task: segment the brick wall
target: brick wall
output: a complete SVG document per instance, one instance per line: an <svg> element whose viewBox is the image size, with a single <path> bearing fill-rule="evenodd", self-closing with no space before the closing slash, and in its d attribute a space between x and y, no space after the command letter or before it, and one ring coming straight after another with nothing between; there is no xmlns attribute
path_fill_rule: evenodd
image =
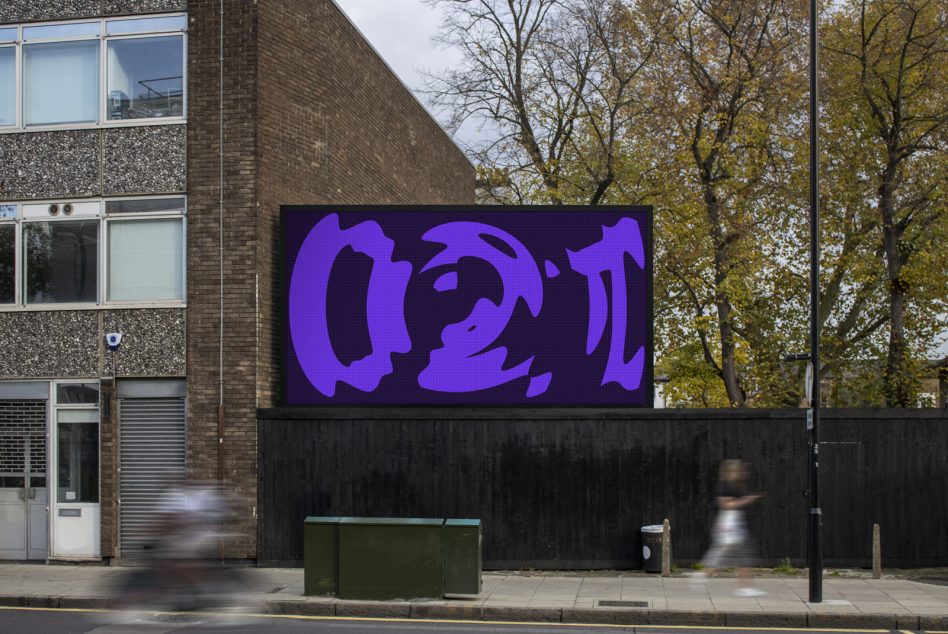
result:
<svg viewBox="0 0 948 634"><path fill-rule="evenodd" d="M225 553L228 557L256 557L255 519L257 458L255 408L273 406L278 389L278 358L277 270L280 204L306 203L472 203L474 179L472 166L330 0L273 0L262 4L228 1L224 25L224 201L224 391L223 472L228 483L244 501L239 529L246 535ZM218 465L217 420L219 364L219 266L218 47L220 26L217 1L190 0L188 167L188 473L191 478L215 479Z"/></svg>
<svg viewBox="0 0 948 634"><path fill-rule="evenodd" d="M100 428L100 539L101 553L103 557L114 557L117 544L118 526L118 516L117 493L119 488L118 475L118 410L115 398L115 379L102 379L100 383Z"/></svg>
<svg viewBox="0 0 948 634"><path fill-rule="evenodd" d="M331 0L276 0L261 7L259 27L259 115L258 150L260 155L259 184L260 305L257 338L259 342L257 397L260 407L273 406L279 397L280 318L278 309L279 285L279 205L284 204L326 204L473 203L475 171L468 160L388 67Z"/></svg>
<svg viewBox="0 0 948 634"><path fill-rule="evenodd" d="M255 145L256 3L227 1L224 22L224 121L223 154L224 167L223 264L225 285L223 335L223 475L238 496L245 496L248 501L239 511L243 522L241 528L252 535L255 488L255 458L253 450L255 399L254 389L255 327L255 221L256 156ZM218 478L218 436L220 303L219 122L219 2L215 0L192 0L188 2L189 20L188 76L189 80L188 170L189 213L188 230L188 332L187 339L188 419L188 477L208 481ZM228 556L242 558L255 556L252 537L233 544Z"/></svg>

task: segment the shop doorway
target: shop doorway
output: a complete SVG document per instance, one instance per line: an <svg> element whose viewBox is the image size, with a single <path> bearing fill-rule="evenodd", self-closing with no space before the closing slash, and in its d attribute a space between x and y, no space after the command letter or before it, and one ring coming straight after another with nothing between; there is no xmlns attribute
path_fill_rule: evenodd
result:
<svg viewBox="0 0 948 634"><path fill-rule="evenodd" d="M46 560L48 551L47 475L47 402L43 400L1 400L0 409L4 414L0 422L0 560Z"/></svg>

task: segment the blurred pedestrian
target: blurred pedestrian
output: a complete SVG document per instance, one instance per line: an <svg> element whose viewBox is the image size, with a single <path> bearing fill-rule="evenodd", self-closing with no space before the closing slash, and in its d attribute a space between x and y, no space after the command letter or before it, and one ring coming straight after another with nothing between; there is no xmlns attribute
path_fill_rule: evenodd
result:
<svg viewBox="0 0 948 634"><path fill-rule="evenodd" d="M217 482L187 482L180 479L168 479L159 508L150 527L152 543L148 551L147 566L136 568L119 582L117 605L130 609L153 609L196 610L235 606L243 598L238 595L247 590L244 576L238 568L221 566L219 550L224 542L240 535L223 532L222 526L229 521L233 505Z"/></svg>
<svg viewBox="0 0 948 634"><path fill-rule="evenodd" d="M738 587L735 594L746 597L762 596L766 593L754 587L752 583L752 567L756 562L756 551L752 540L747 529L744 509L762 498L763 494L749 494L747 483L747 466L743 461L730 459L722 461L716 497L718 510L712 530L712 544L702 561L703 570L692 576L697 580L712 576L721 568L737 568L738 576Z"/></svg>

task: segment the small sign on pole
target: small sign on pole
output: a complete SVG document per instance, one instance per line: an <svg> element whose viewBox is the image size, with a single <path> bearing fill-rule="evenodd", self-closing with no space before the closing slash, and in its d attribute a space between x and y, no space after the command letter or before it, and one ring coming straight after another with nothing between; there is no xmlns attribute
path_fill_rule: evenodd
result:
<svg viewBox="0 0 948 634"><path fill-rule="evenodd" d="M808 361L806 366L804 384L805 382L805 399L807 407L812 407L813 401L813 366L812 361ZM808 429L811 427L808 423ZM812 414L808 415L812 417Z"/></svg>
<svg viewBox="0 0 948 634"><path fill-rule="evenodd" d="M810 431L813 427L813 409L811 408L806 411L806 429Z"/></svg>

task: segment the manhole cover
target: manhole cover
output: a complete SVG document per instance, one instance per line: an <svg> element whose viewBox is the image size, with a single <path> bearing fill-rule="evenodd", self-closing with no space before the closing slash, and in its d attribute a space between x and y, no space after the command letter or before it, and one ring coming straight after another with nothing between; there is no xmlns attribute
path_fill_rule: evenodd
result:
<svg viewBox="0 0 948 634"><path fill-rule="evenodd" d="M598 603L599 607L621 607L644 608L648 607L648 601L618 600L600 600Z"/></svg>

